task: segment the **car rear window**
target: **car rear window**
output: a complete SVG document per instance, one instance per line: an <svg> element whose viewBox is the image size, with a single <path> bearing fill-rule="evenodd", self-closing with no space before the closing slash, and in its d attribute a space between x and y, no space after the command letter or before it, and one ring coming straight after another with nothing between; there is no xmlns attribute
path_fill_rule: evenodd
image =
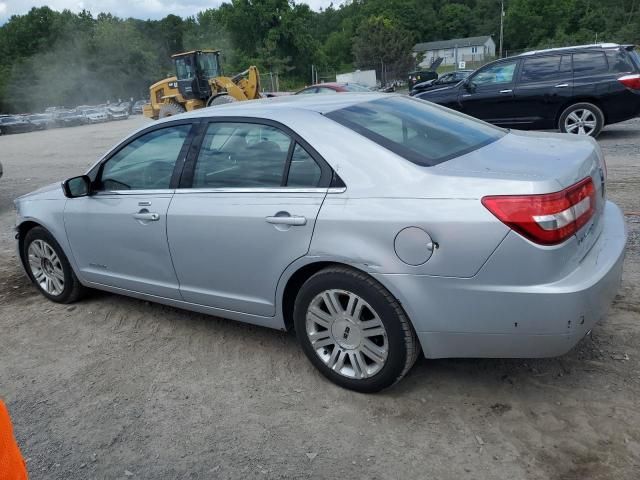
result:
<svg viewBox="0 0 640 480"><path fill-rule="evenodd" d="M362 103L330 112L326 116L412 162L422 166L433 166L482 147L497 140L506 134L505 130L434 104L414 98L396 96Z"/></svg>
<svg viewBox="0 0 640 480"><path fill-rule="evenodd" d="M573 55L573 64L574 76L581 76L593 74L606 73L609 71L607 61L603 52L586 52L584 53L577 53Z"/></svg>
<svg viewBox="0 0 640 480"><path fill-rule="evenodd" d="M630 57L637 68L640 68L640 56L636 50L628 50L629 57Z"/></svg>
<svg viewBox="0 0 640 480"><path fill-rule="evenodd" d="M630 57L626 51L620 50L605 50L609 66L609 71L613 73L625 73L634 72L635 68L633 63Z"/></svg>
<svg viewBox="0 0 640 480"><path fill-rule="evenodd" d="M372 91L368 88L364 86L357 84L347 84L343 87L349 92L369 92Z"/></svg>

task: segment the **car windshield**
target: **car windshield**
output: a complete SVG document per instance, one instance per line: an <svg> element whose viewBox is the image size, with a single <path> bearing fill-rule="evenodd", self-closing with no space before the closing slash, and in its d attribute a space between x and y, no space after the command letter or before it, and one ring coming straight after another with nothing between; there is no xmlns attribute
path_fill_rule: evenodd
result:
<svg viewBox="0 0 640 480"><path fill-rule="evenodd" d="M353 130L380 145L414 163L423 166L432 166L480 148L499 139L505 135L506 131L470 117L418 99L395 96L378 100L358 104L328 113L327 117Z"/></svg>
<svg viewBox="0 0 640 480"><path fill-rule="evenodd" d="M343 87L349 92L369 92L371 91L368 87L358 84L347 84Z"/></svg>

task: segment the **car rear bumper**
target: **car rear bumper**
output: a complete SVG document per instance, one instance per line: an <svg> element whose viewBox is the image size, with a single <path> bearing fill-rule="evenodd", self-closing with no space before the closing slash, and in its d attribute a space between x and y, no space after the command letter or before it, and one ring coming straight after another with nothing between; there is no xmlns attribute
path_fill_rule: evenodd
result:
<svg viewBox="0 0 640 480"><path fill-rule="evenodd" d="M573 271L562 279L547 284L525 285L490 285L474 277L469 279L408 275L375 275L400 300L414 326L426 357L431 358L454 357L500 357L509 358L557 356L565 353L578 343L606 313L620 285L626 240L626 230L622 213L614 203L607 202L603 216L603 229L597 241Z"/></svg>

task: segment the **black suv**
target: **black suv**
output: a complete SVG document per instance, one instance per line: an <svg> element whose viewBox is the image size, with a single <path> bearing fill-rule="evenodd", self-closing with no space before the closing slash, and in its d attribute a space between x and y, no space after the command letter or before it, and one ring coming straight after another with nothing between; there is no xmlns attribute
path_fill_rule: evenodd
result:
<svg viewBox="0 0 640 480"><path fill-rule="evenodd" d="M640 114L640 57L632 45L602 44L534 51L496 61L486 65L475 72L460 84L420 93L415 97L434 102L501 126L522 129L558 129L563 132L586 135L597 136L605 125L627 120Z"/></svg>

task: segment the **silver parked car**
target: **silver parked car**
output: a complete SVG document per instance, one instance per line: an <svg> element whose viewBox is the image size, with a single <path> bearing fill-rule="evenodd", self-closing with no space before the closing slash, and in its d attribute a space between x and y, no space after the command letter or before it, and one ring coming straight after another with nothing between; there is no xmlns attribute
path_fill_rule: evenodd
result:
<svg viewBox="0 0 640 480"><path fill-rule="evenodd" d="M620 283L626 236L622 212L606 199L604 158L594 139L559 134L510 132L438 106L404 96L370 93L327 96L291 96L203 109L152 123L123 140L85 174L21 197L16 201L19 253L28 274L46 298L59 302L72 302L90 287L278 329L294 328L307 357L326 376L343 387L371 393L393 384L407 373L422 350L426 357L539 357L560 355L572 348L605 313Z"/></svg>

